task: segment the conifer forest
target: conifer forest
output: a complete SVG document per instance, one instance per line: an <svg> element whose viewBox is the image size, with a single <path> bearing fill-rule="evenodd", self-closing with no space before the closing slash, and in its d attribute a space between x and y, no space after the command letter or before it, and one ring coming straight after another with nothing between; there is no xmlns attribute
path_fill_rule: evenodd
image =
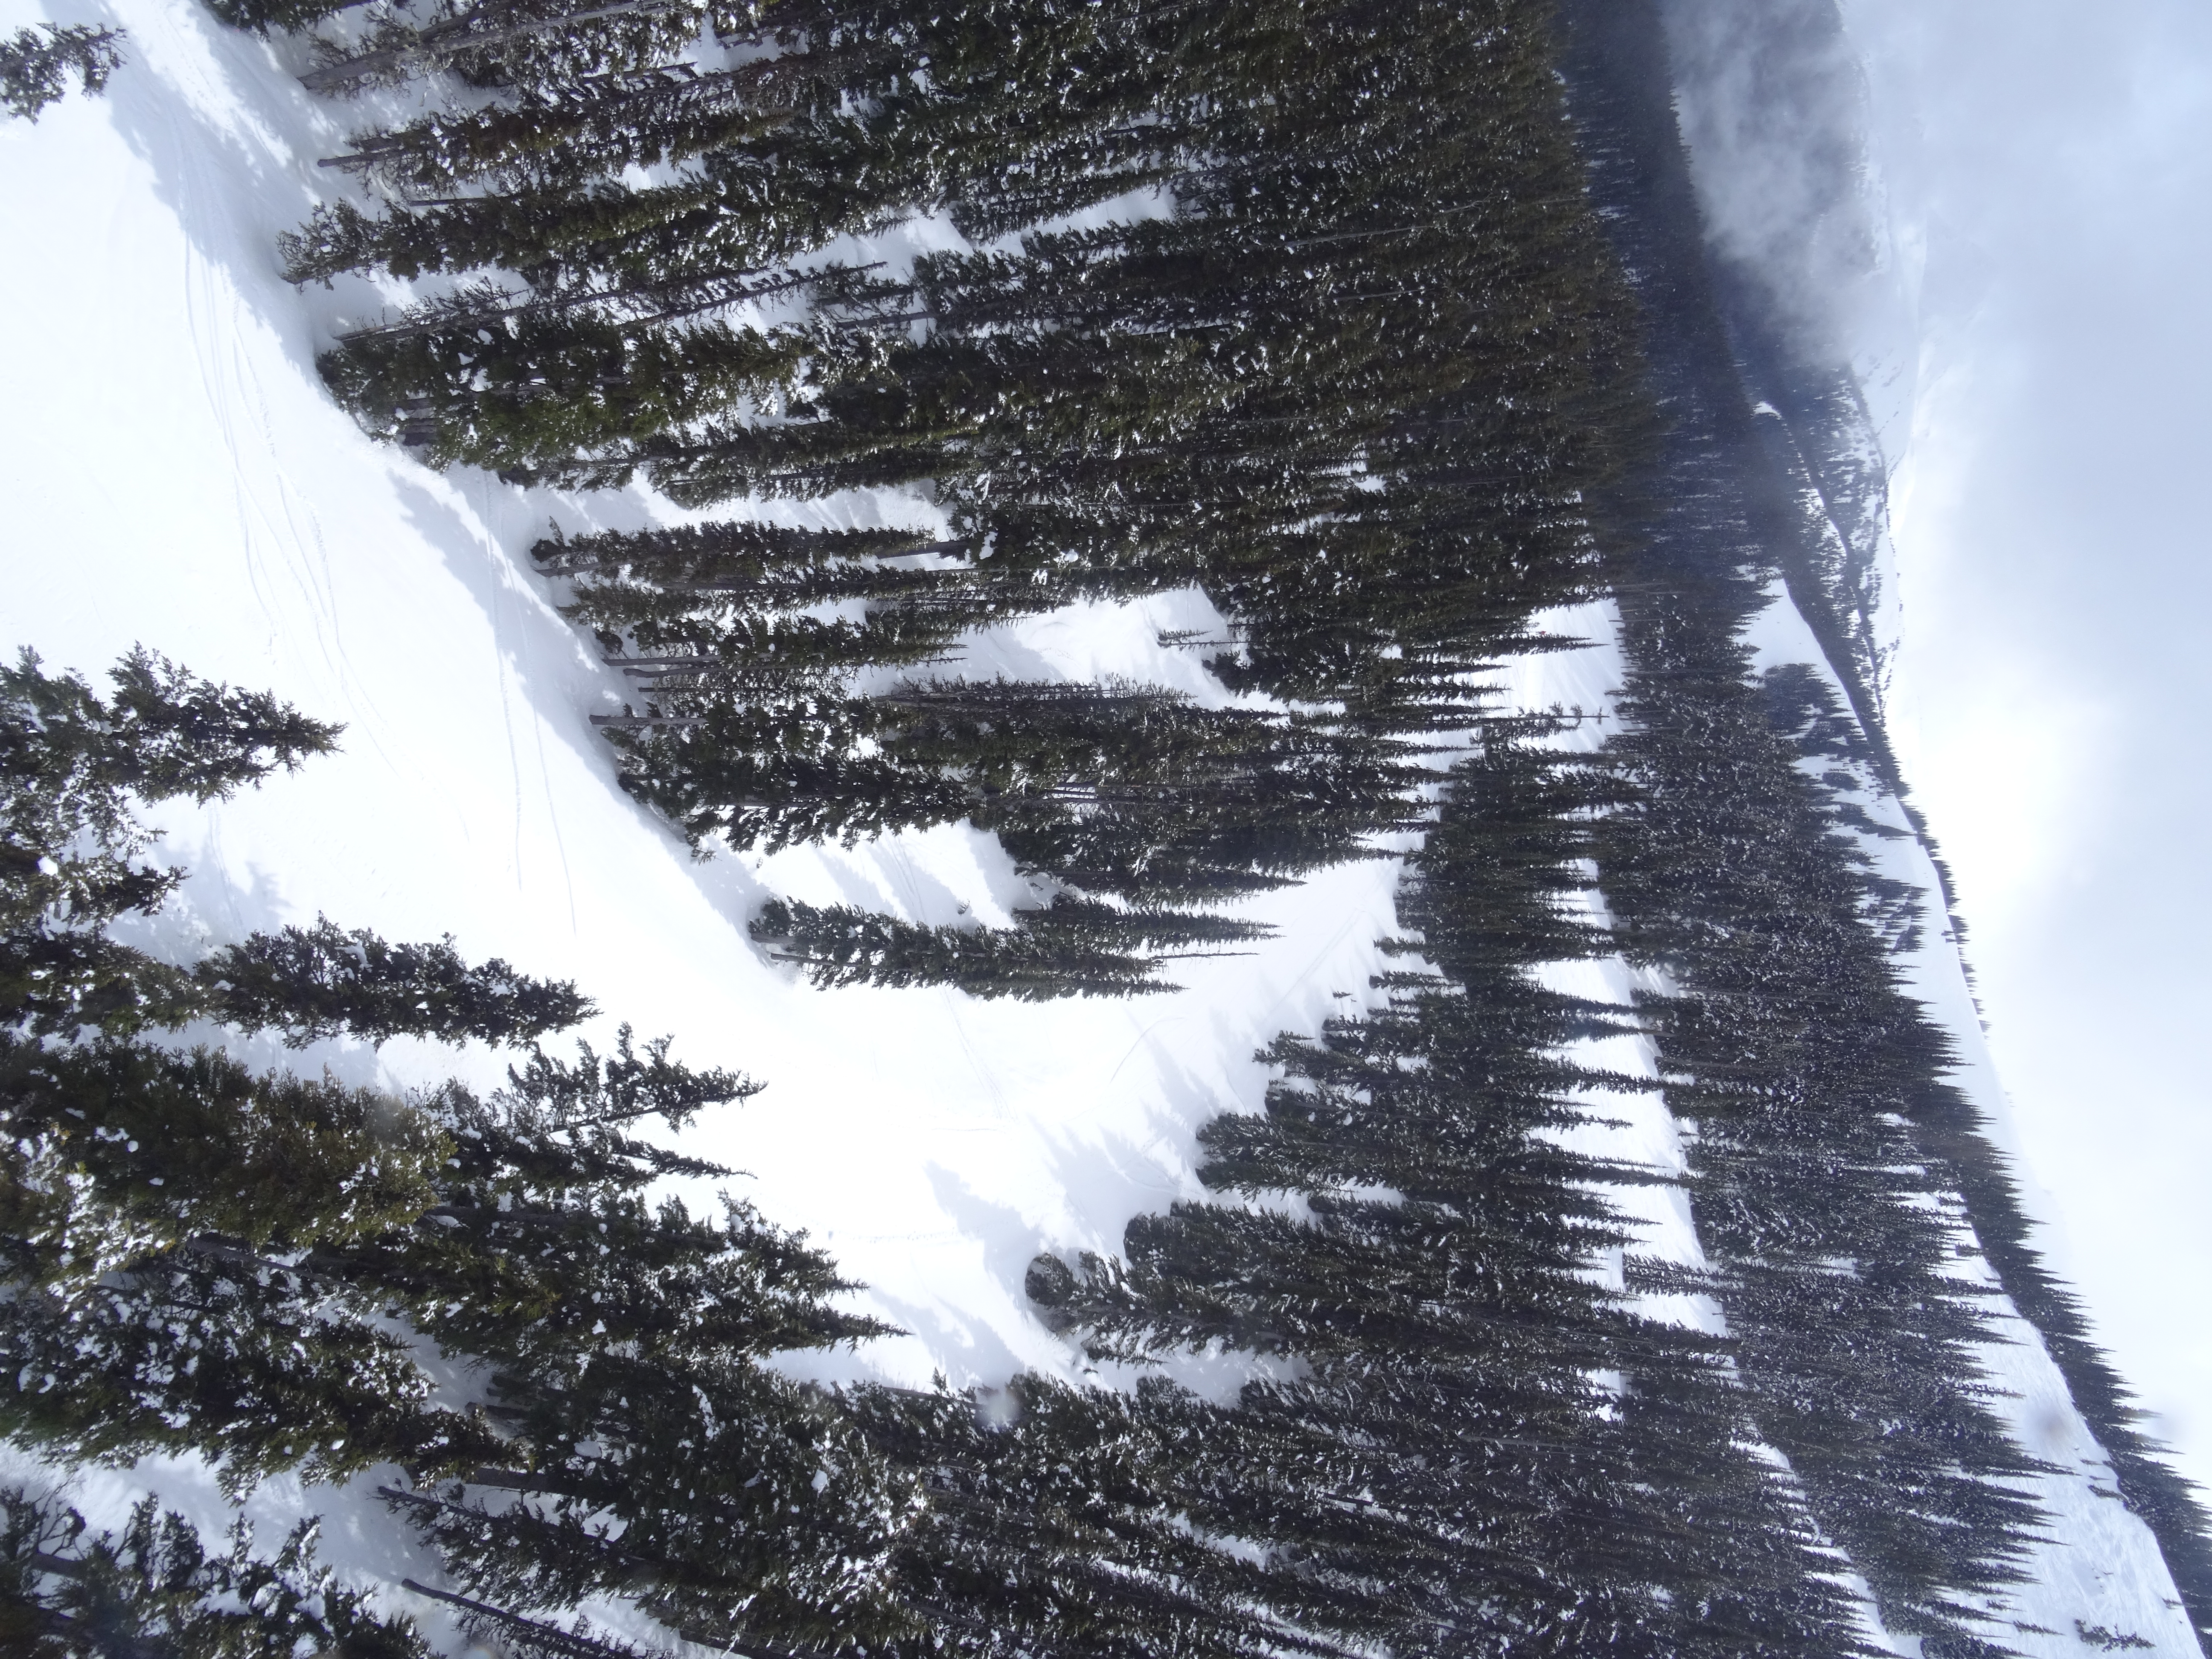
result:
<svg viewBox="0 0 2212 1659"><path fill-rule="evenodd" d="M1035 1342L1015 1363L922 1380L870 1358L919 1328L794 1215L746 1194L748 1116L812 1086L668 1018L612 955L574 978L478 930L398 935L364 910L177 927L194 831L385 743L374 708L307 706L198 661L185 630L109 661L64 660L19 617L0 673L0 1649L45 1659L624 1659L716 1653L763 1659L1857 1659L2190 1648L2212 1631L2212 1528L2055 1272L1911 963L1957 937L1944 892L1900 878L1892 849L1932 850L1884 736L1878 667L1755 414L1760 325L1709 272L1656 5L1638 0L182 0L238 49L276 53L333 141L265 258L335 321L310 347L322 395L410 476L527 503L533 528L496 552L594 676L585 760L701 881L766 871L717 925L828 1032L865 1028L897 993L992 1031L1126 1005L1134 1030L1262 969L1290 894L1363 869L1390 895L1367 982L1267 1010L1249 1098L1217 1098L1179 1131L1180 1188L1131 1188L1109 1237L1051 1232L1007 1266ZM2024 1613L2068 1547L2052 1460L1993 1357L2027 1345L2102 1449L2087 1486L2171 1581L2166 1627ZM1018 896L983 916L775 878L793 851L900 845L961 827ZM137 46L122 30L47 27L0 44L9 108L27 117L126 83ZM1194 623L1146 639L1156 671L1072 672L1002 641L1172 599ZM1587 657L1610 617L1603 708L1510 696L1516 667ZM164 1492L196 1480L225 1503L289 1505L289 1530L215 1524ZM1753 624L1777 602L1802 617L1817 662L1763 661ZM453 718L491 718L451 663ZM1663 1125L1671 1165L1613 1132ZM769 1040L732 991L728 1042ZM1686 1250L1652 1245L1654 1213L1681 1218ZM823 1131L823 1164L866 1154Z"/></svg>

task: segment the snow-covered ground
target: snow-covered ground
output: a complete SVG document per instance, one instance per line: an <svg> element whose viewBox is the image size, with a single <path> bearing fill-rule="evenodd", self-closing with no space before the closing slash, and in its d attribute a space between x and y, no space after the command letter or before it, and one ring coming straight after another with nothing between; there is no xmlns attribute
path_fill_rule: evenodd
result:
<svg viewBox="0 0 2212 1659"><path fill-rule="evenodd" d="M342 752L223 806L166 812L167 854L194 874L156 931L175 950L321 914L401 939L453 934L466 954L576 981L604 1006L595 1042L626 1018L695 1063L741 1066L772 1085L757 1102L702 1122L690 1146L744 1170L732 1184L780 1223L808 1227L907 1336L814 1364L823 1372L994 1384L1024 1366L1073 1375L1077 1358L1029 1315L1021 1276L1039 1249L1113 1250L1131 1216L1194 1194L1193 1133L1218 1110L1257 1108L1267 1079L1255 1048L1366 1000L1393 918L1394 859L1348 865L1249 907L1280 932L1246 957L1175 964L1184 990L1125 1002L983 1003L947 990L811 992L750 945L743 923L764 892L860 902L927 921L1000 920L1024 887L989 841L955 826L864 845L702 861L621 792L587 717L620 691L520 555L550 519L574 531L646 507L516 490L476 472L432 473L362 436L323 392L312 359L334 314L367 295L297 294L276 276L274 238L311 209L349 112L301 93L272 46L228 31L181 0L122 0L57 16L127 27L132 58L103 102L72 98L33 125L0 124L0 313L9 317L1 644L92 675L141 641L206 675L276 692L347 726ZM2076 1621L2195 1653L2148 1532L2098 1491L2100 1456L2032 1332L1989 1357L2032 1449L2077 1471L2046 1483L2054 1537L2010 1617L2060 1633L2011 1637L2027 1653L2077 1653ZM979 646L969 671L1124 674L1218 696L1191 654L1160 646L1160 633L1219 623L1194 595L1040 618ZM365 1580L425 1572L373 1504L276 1482L252 1500L267 1543L310 1506L330 1513L330 1553ZM1595 606L1555 621L1598 645L1515 664L1504 678L1509 706L1600 708L1619 678L1605 611ZM1962 1039L1978 1101L2004 1130L1954 951L1932 933L1915 964L1924 994ZM109 1523L147 1481L210 1525L221 1508L203 1474L173 1465L82 1480L76 1500ZM358 1080L425 1083L449 1063L422 1046L325 1044L298 1058ZM1604 1150L1679 1170L1680 1142L1655 1096L1607 1100ZM1696 1234L1679 1190L1635 1190L1651 1253L1694 1262ZM1625 1000L1630 971L1616 960L1560 969L1563 987ZM837 522L908 521L915 503L861 496L835 504ZM1769 652L1818 661L1785 607L1762 625ZM1649 1073L1640 1041L1614 1038L1597 1062ZM1899 874L1930 880L1916 843L1881 844ZM464 1067L488 1080L503 1062L476 1053Z"/></svg>

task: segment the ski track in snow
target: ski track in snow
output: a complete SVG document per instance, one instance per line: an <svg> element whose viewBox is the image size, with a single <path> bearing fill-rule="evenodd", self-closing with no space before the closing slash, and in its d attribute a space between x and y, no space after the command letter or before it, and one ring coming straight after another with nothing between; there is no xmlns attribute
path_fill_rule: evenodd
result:
<svg viewBox="0 0 2212 1659"><path fill-rule="evenodd" d="M811 993L750 945L743 922L764 892L1001 924L1029 890L994 842L959 824L865 843L697 860L622 792L587 717L621 692L521 556L550 518L571 531L645 521L647 499L518 491L465 470L436 476L362 435L323 392L312 359L337 319L372 315L380 295L366 282L297 295L276 276L275 241L331 183L313 162L402 95L325 105L297 88L285 47L229 32L191 4L62 3L54 19L126 27L131 58L100 102L73 96L33 124L0 124L0 222L36 229L0 272L10 317L15 415L0 459L10 507L3 650L23 645L93 677L138 641L211 677L276 692L347 726L342 751L224 805L155 813L192 879L146 936L176 954L319 914L403 939L453 934L465 952L577 981L607 1012L586 1034L603 1047L621 1019L675 1036L680 1056L766 1078L768 1094L701 1124L686 1146L746 1171L726 1184L785 1225L805 1225L866 1289L857 1300L909 1333L854 1355L801 1357L797 1373L994 1385L1021 1368L1079 1376L1082 1361L1030 1316L1021 1278L1038 1249L1115 1251L1131 1217L1196 1195L1194 1132L1218 1110L1258 1109L1267 1077L1254 1049L1371 999L1378 939L1394 933L1395 858L1341 866L1245 908L1280 931L1249 957L1176 963L1182 992L1123 1001L979 1002L947 989ZM2055 1534L2007 1616L2064 1633L2005 1638L2030 1655L2081 1653L2074 1621L2139 1634L2174 1656L2197 1652L2147 1529L2096 1490L2100 1455L2031 1331L1988 1358L2029 1447L2074 1470L2043 1483ZM1201 597L1186 592L1033 618L976 641L963 672L1131 676L1227 702L1193 653L1161 647L1163 630L1221 626ZM246 1504L267 1548L304 1512L325 1515L324 1554L363 1585L436 1572L374 1500L371 1478L336 1492L271 1481ZM1620 675L1608 606L1585 606L1550 621L1594 644L1507 665L1504 707L1603 708ZM234 1044L247 1059L323 1066L355 1082L497 1081L502 1057L329 1042L289 1057L267 1038ZM212 1534L229 1516L203 1467L160 1460L75 1476L70 1499L109 1526L149 1486ZM1970 1059L1966 1081L2002 1140L2003 1109L1954 952L1932 933L1913 970ZM1656 1096L1607 1097L1577 1145L1679 1174L1680 1134ZM1619 1194L1653 1256L1701 1260L1682 1189L1658 1185ZM916 522L929 509L892 495L857 494L810 510L816 522ZM1618 958L1553 969L1559 988L1625 1003L1638 980ZM1772 660L1819 660L1786 605L1760 624ZM1242 1358L1194 1357L1176 1373L1218 1395L1250 1370ZM1634 1036L1590 1045L1593 1063L1650 1076L1650 1045ZM1875 854L1932 891L1924 857L1915 842L1877 844ZM437 1640L455 1641L447 1610L392 1590ZM1653 1316L1711 1325L1703 1298L1667 1298ZM592 1619L616 1633L652 1634L634 1613L594 1605ZM1594 747L1606 727L1590 720L1560 740ZM13 0L0 29L33 20Z"/></svg>

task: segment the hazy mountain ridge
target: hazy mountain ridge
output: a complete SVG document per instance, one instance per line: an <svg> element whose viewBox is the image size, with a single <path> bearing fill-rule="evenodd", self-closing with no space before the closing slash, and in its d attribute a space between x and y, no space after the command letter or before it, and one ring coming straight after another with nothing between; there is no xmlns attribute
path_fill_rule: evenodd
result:
<svg viewBox="0 0 2212 1659"><path fill-rule="evenodd" d="M1692 491L1659 492L1647 523L1663 527L1671 507L1691 507L1677 558L1779 586L1749 637L1790 643L1759 653L1767 675L1803 676L1809 661L1829 688L1830 710L1798 731L1808 774L1835 780L1827 810L1903 896L1936 915L1948 909L1949 884L1924 823L1911 808L1881 723L1879 571L1886 550L1887 480L1871 420L1834 331L1834 287L1787 258L1762 266L1706 218L1662 66L1670 62L1661 6L1571 3L1563 8L1569 77L1593 161L1593 184L1645 311L1645 339L1684 475L1714 482L1742 514L1716 540ZM1966 983L1963 937L1948 915L1945 926L1893 933L1893 949L1924 961L1913 976L1930 1011L1962 1053L1972 1105L1929 1120L1929 1147L1942 1146L1997 1280L2037 1329L2116 1468L2118 1496L2154 1530L2199 1632L2212 1629L2212 1548L2200 1499L2136 1430L2125 1389L2092 1340L2079 1303L2042 1267L2006 1167L2006 1107L1986 1060ZM1850 68L1833 5L1809 0L1778 9L1671 8L1668 21L1695 15L1703 48L1755 64L1770 53L1831 90L1775 115L1782 127L1810 120L1811 174L1827 189L1784 191L1785 211L1848 210L1856 198L1851 100L1833 94ZM1698 64L1708 100L1728 70ZM1840 716L1849 727L1824 741L1820 728Z"/></svg>

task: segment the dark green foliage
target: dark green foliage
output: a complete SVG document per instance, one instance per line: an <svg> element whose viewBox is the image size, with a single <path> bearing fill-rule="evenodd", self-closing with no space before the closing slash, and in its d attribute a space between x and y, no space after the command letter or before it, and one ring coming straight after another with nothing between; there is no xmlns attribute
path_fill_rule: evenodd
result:
<svg viewBox="0 0 2212 1659"><path fill-rule="evenodd" d="M121 28L43 23L19 30L12 38L0 39L0 106L14 116L35 122L40 111L64 97L70 76L75 74L87 96L101 94L111 75L125 62L120 44L128 37Z"/></svg>
<svg viewBox="0 0 2212 1659"><path fill-rule="evenodd" d="M1201 1531L1267 1541L1268 1569L1256 1592L1304 1629L1424 1652L1856 1653L1841 1598L1786 1487L1741 1447L1744 1402L1723 1367L1725 1344L1638 1318L1587 1273L1591 1255L1620 1242L1603 1189L1649 1176L1565 1151L1550 1133L1588 1113L1572 1091L1628 1086L1558 1057L1568 1040L1623 1030L1628 1012L1545 992L1523 976L1538 962L1609 949L1601 934L1565 913L1591 843L1587 809L1620 793L1590 768L1498 741L1462 764L1402 903L1445 975L1398 974L1381 1012L1330 1024L1320 1042L1284 1036L1266 1054L1283 1070L1261 1116L1223 1115L1204 1129L1201 1178L1218 1196L1132 1223L1121 1261L1038 1259L1028 1283L1046 1318L1101 1356L1139 1360L1212 1343L1297 1362L1297 1379L1249 1382L1237 1410L1212 1416L1158 1392L1145 1396L1177 1448L1179 1499ZM1297 1199L1298 1214L1256 1200Z"/></svg>
<svg viewBox="0 0 2212 1659"><path fill-rule="evenodd" d="M743 278L860 222L933 204L1029 224L1146 175L1172 178L1177 218L1030 236L1018 254L931 256L908 282L815 282L822 343L778 424L699 424L714 409L695 398L664 435L560 461L528 446L479 457L584 482L613 482L636 464L687 502L757 488L817 495L858 483L933 479L972 557L1069 592L1206 583L1224 606L1280 632L1250 647L1272 678L1346 679L1346 653L1371 672L1402 629L1429 643L1516 633L1529 606L1576 590L1586 561L1573 503L1613 463L1626 402L1620 300L1582 204L1537 13L1517 4L1409 7L1358 17L1302 4L1100 9L997 1L942 11L772 12L784 55L728 70L611 78L358 140L360 163L441 193L478 178L497 187L373 221L335 206L293 248L301 278L378 261L399 272L499 263L533 283L482 338L550 387L569 371L529 331L592 310L638 349L678 350L696 324L635 308L647 295ZM389 328L366 330L331 361L349 387L398 349ZM647 186L618 182L623 167L696 156L694 168ZM889 317L927 321L926 338L885 331ZM483 396L472 356L453 385Z"/></svg>
<svg viewBox="0 0 2212 1659"><path fill-rule="evenodd" d="M566 1626L547 1620L531 1618L474 1598L424 1585L410 1578L401 1581L404 1588L461 1610L460 1626L476 1638L523 1659L647 1659L647 1651L593 1629L587 1618L579 1615Z"/></svg>
<svg viewBox="0 0 2212 1659"><path fill-rule="evenodd" d="M525 309L487 326L469 325L362 337L320 361L334 393L374 432L426 447L428 459L513 467L586 457L777 390L789 379L807 342L705 322L678 331L629 329L575 311L550 315Z"/></svg>
<svg viewBox="0 0 2212 1659"><path fill-rule="evenodd" d="M0 1413L8 1431L73 1457L124 1461L155 1449L197 1450L222 1460L234 1485L289 1467L336 1476L392 1456L436 1456L439 1448L481 1439L461 1418L426 1406L430 1386L404 1343L377 1327L374 1308L328 1308L316 1289L271 1261L416 1224L436 1199L436 1173L449 1148L436 1123L396 1101L325 1082L258 1075L216 1054L163 1054L111 1041L69 1051L9 1042L1 1086L10 1146L4 1189L9 1298L0 1331L9 1367Z"/></svg>
<svg viewBox="0 0 2212 1659"><path fill-rule="evenodd" d="M666 713L605 724L623 752L624 786L672 818L696 842L718 832L736 844L775 848L833 835L844 839L964 818L998 834L1019 862L1096 894L1116 893L1147 911L1254 890L1334 861L1368 855L1370 836L1419 821L1424 772L1402 744L1326 720L1240 708L1206 709L1158 688L1119 684L928 682L864 698L793 691L742 702L713 690L672 691Z"/></svg>
<svg viewBox="0 0 2212 1659"><path fill-rule="evenodd" d="M692 46L707 24L726 38L757 26L758 8L744 3L710 6L697 0L494 0L486 5L441 7L429 17L403 20L384 15L351 48L325 47L322 63L301 79L313 90L341 92L449 70L472 85L556 93L561 87L646 74ZM235 0L239 21L250 26L280 18L270 0Z"/></svg>
<svg viewBox="0 0 2212 1659"><path fill-rule="evenodd" d="M88 1283L149 1255L173 1251L204 1234L276 1252L346 1240L410 1222L432 1202L434 1173L449 1151L434 1126L384 1097L323 1080L263 1076L205 1048L182 1054L108 1040L64 1048L7 1038L0 1050L0 1101L9 1135L7 1230L14 1271L42 1284Z"/></svg>
<svg viewBox="0 0 2212 1659"><path fill-rule="evenodd" d="M1061 894L1043 908L1018 911L1012 928L983 929L913 924L846 906L818 908L800 902L771 899L751 924L751 934L778 961L796 963L815 987L950 985L977 996L1038 1000L1068 995L1117 995L1177 989L1155 977L1165 946L1231 943L1265 937L1268 929L1215 915L1166 910L1128 910Z"/></svg>
<svg viewBox="0 0 2212 1659"><path fill-rule="evenodd" d="M911 1505L902 1486L852 1434L831 1397L781 1378L756 1363L773 1352L860 1340L885 1328L831 1309L824 1299L848 1288L824 1256L732 1201L720 1223L692 1217L672 1199L650 1207L644 1191L665 1175L726 1173L632 1139L613 1126L642 1110L672 1111L681 1122L699 1096L728 1098L731 1084L707 1090L656 1051L635 1073L627 1043L620 1060L520 1069L506 1097L484 1103L453 1092L446 1103L457 1153L429 1224L334 1252L331 1272L410 1308L416 1329L489 1368L489 1417L506 1439L503 1455L424 1468L445 1481L392 1496L393 1505L439 1548L461 1585L503 1606L568 1607L586 1594L635 1594L664 1622L722 1644L742 1632L810 1643L890 1614L874 1601L878 1560Z"/></svg>
<svg viewBox="0 0 2212 1659"><path fill-rule="evenodd" d="M608 578L633 574L673 591L744 591L751 584L854 566L868 556L895 556L926 550L941 550L920 532L896 530L811 530L757 523L740 522L674 526L629 533L609 532L571 538L557 533L532 548L532 556L548 573Z"/></svg>
<svg viewBox="0 0 2212 1659"><path fill-rule="evenodd" d="M1602 836L1601 870L1622 945L1632 957L1664 969L1683 994L1644 1010L1657 1036L1674 1109L1698 1126L1690 1154L1701 1231L1761 1431L1790 1457L1817 1516L1874 1587L1890 1626L1957 1640L1965 1635L1955 1595L2010 1583L2037 1511L2007 1483L2035 1467L1992 1415L1967 1347L1989 1337L1978 1297L1948 1274L1960 1209L1956 1179L1915 1131L1915 1120L1948 1112L1949 1045L1909 999L1870 917L1880 896L1864 881L1863 856L1841 837L1742 668L1729 611L1633 599L1624 602L1634 655L1626 706L1638 724L1610 747L1638 799Z"/></svg>
<svg viewBox="0 0 2212 1659"><path fill-rule="evenodd" d="M305 29L325 19L363 3L365 0L208 0L209 9L228 24L259 33Z"/></svg>
<svg viewBox="0 0 2212 1659"><path fill-rule="evenodd" d="M789 1382L759 1367L636 1363L612 1351L563 1363L539 1385L500 1395L495 1411L529 1453L525 1468L479 1468L466 1484L387 1494L393 1509L441 1553L448 1574L470 1593L508 1605L565 1610L589 1594L630 1595L663 1623L699 1642L831 1646L913 1628L910 1614L884 1599L881 1581L886 1553L917 1510L920 1495L857 1437L836 1397Z"/></svg>
<svg viewBox="0 0 2212 1659"><path fill-rule="evenodd" d="M497 958L471 968L447 940L426 945L390 945L366 929L342 930L325 917L309 930L289 926L276 935L259 933L211 953L196 966L193 978L207 995L209 1016L252 1028L282 1026L293 1047L346 1030L374 1042L404 1035L455 1043L472 1038L494 1044L517 1044L580 1024L597 1011L569 982L532 980Z"/></svg>
<svg viewBox="0 0 2212 1659"><path fill-rule="evenodd" d="M0 1492L0 1647L23 1659L290 1659L304 1650L333 1659L429 1659L430 1650L406 1618L382 1618L314 1557L318 1522L306 1520L292 1530L273 1558L253 1554L250 1530L242 1518L232 1530L227 1551L210 1553L191 1525L149 1495L134 1509L121 1534L91 1534L82 1515L16 1487Z"/></svg>
<svg viewBox="0 0 2212 1659"><path fill-rule="evenodd" d="M612 1053L560 1060L535 1046L489 1098L456 1085L411 1099L126 1041L133 1024L202 1015L288 1028L301 1041L338 1031L517 1042L589 1012L571 986L529 980L498 962L471 969L449 945L399 946L330 924L252 937L185 972L100 951L100 921L156 902L177 873L106 882L124 899L76 908L95 858L137 876L134 799L225 793L329 737L278 706L222 692L142 657L126 662L113 708L26 660L11 682L9 823L23 872L15 932L31 938L57 912L89 960L125 961L140 995L104 1036L60 1024L33 995L27 1017L57 1034L0 1033L0 1431L60 1461L126 1463L151 1452L201 1455L234 1494L280 1473L329 1480L393 1464L422 1486L524 1495L495 1513L420 1492L395 1495L465 1580L541 1603L638 1590L641 1560L669 1582L647 1604L674 1626L810 1642L894 1618L876 1589L884 1552L913 1510L911 1486L866 1448L834 1397L767 1370L772 1354L860 1340L885 1328L832 1305L850 1287L824 1255L727 1196L712 1218L654 1188L732 1173L638 1136L647 1116L676 1130L760 1087L738 1073L690 1068L623 1026ZM289 1653L303 1639L368 1656L410 1652L406 1631L364 1620L343 1594L303 1603L304 1532L274 1567L210 1559L149 1506L122 1547L99 1544L77 1563L35 1549L21 1579L25 1619L58 1652ZM452 1398L455 1367L488 1397L471 1407ZM253 1594L251 1613L222 1614L224 1596Z"/></svg>
<svg viewBox="0 0 2212 1659"><path fill-rule="evenodd" d="M820 1298L843 1287L822 1258L733 1202L720 1222L695 1218L673 1200L650 1206L641 1192L664 1176L725 1173L636 1139L621 1126L649 1113L684 1124L701 1109L755 1091L745 1079L672 1062L663 1041L637 1054L625 1029L617 1055L564 1064L537 1051L489 1102L455 1087L418 1104L282 1075L263 1078L217 1054L169 1054L110 1041L65 1051L10 1042L0 1085L12 1149L6 1174L8 1428L79 1457L123 1458L155 1449L198 1449L222 1460L235 1484L291 1467L325 1479L388 1461L433 1473L495 1461L497 1443L475 1420L430 1404L431 1382L410 1343L380 1322L389 1310L444 1347L542 1388L563 1352L701 1353L718 1361L855 1339L877 1328L828 1310Z"/></svg>

